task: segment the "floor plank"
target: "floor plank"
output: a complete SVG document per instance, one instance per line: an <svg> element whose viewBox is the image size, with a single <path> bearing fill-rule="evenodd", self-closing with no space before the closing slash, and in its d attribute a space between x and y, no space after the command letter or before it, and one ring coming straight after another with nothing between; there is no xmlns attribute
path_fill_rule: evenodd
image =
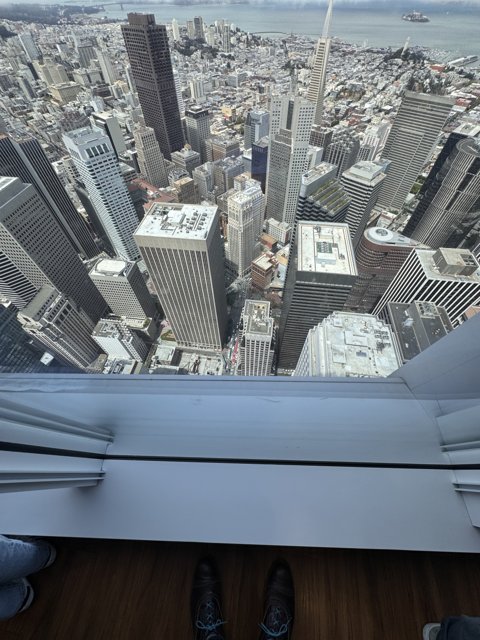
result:
<svg viewBox="0 0 480 640"><path fill-rule="evenodd" d="M8 622L0 622L0 639L5 640L188 640L192 638L189 610L190 587L195 563L202 555L212 553L216 558L223 577L224 610L228 640L257 640L258 624L262 617L264 581L271 563L279 556L288 559L294 575L296 592L296 619L293 637L299 640L413 640L420 637L423 624L449 614L480 615L480 556L445 554L259 547L58 539L58 558L53 566L30 578L38 596L31 608Z"/></svg>

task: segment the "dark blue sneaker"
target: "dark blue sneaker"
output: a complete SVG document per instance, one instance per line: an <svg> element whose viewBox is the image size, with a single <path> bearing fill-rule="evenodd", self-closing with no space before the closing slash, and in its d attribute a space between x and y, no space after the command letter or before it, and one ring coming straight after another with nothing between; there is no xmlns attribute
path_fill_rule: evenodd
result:
<svg viewBox="0 0 480 640"><path fill-rule="evenodd" d="M265 613L263 621L260 625L261 631L260 640L289 640L291 637L294 619L294 588L292 576L289 566L283 561L278 561L272 565L270 570L266 588L265 607Z"/></svg>
<svg viewBox="0 0 480 640"><path fill-rule="evenodd" d="M191 614L195 640L226 640L222 632L222 627L225 623L222 616L221 605L220 582L216 568L213 562L210 558L205 558L200 560L196 568L193 581L191 601Z"/></svg>

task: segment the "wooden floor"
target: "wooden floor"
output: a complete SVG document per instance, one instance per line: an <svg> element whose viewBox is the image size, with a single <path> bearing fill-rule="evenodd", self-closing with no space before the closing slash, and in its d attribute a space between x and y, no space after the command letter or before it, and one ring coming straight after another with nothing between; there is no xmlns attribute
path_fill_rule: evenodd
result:
<svg viewBox="0 0 480 640"><path fill-rule="evenodd" d="M197 559L209 552L215 556L222 574L227 638L231 640L258 640L258 623L262 617L264 580L272 561L280 556L288 559L294 576L296 593L296 615L293 640L412 640L421 638L422 625L448 614L480 614L480 556L393 552L376 552L312 549L285 549L257 547L76 540L57 540L58 558L53 566L30 578L38 596L31 608L8 622L0 622L0 640L122 640L180 640L192 638L189 614L189 600L192 575Z"/></svg>

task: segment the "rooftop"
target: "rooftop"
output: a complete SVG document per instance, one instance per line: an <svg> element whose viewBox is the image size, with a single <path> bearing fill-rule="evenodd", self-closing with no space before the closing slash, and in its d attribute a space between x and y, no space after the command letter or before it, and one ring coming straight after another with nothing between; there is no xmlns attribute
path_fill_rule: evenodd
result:
<svg viewBox="0 0 480 640"><path fill-rule="evenodd" d="M417 255L427 277L431 279L452 280L461 280L480 283L480 267L476 259L470 251L463 249L443 248L438 250L422 249L416 249ZM473 272L467 273L476 267Z"/></svg>
<svg viewBox="0 0 480 640"><path fill-rule="evenodd" d="M297 231L298 245L298 271L333 273L349 275L357 275L357 269L348 225L344 224L309 222L299 222Z"/></svg>
<svg viewBox="0 0 480 640"><path fill-rule="evenodd" d="M213 206L190 204L169 204L155 203L149 210L147 215L142 220L134 236L152 236L191 239L205 239L216 217L217 207Z"/></svg>
<svg viewBox="0 0 480 640"><path fill-rule="evenodd" d="M272 334L273 328L273 320L270 316L270 302L253 300L246 300L243 313L244 314L245 324L244 328L245 333L260 334L268 336Z"/></svg>
<svg viewBox="0 0 480 640"><path fill-rule="evenodd" d="M342 312L334 312L310 331L307 338L310 342L310 375L337 377L386 377L398 369L401 364L394 343L392 332L389 326L374 316L367 314L361 314Z"/></svg>
<svg viewBox="0 0 480 640"><path fill-rule="evenodd" d="M377 244L395 245L402 246L416 246L420 244L418 242L399 233L380 227L371 227L366 229L364 235L368 240Z"/></svg>
<svg viewBox="0 0 480 640"><path fill-rule="evenodd" d="M320 177L330 174L334 177L337 168L334 164L326 162L321 162L316 166L303 174L301 180L303 185L309 185Z"/></svg>
<svg viewBox="0 0 480 640"><path fill-rule="evenodd" d="M123 323L118 321L114 321L108 318L99 320L92 333L92 336L104 337L115 338L119 339L124 337L120 329ZM126 332L127 330L126 326L125 328Z"/></svg>
<svg viewBox="0 0 480 640"><path fill-rule="evenodd" d="M387 304L390 320L404 360L408 361L452 330L452 326L445 309L429 302L417 301L411 304L404 304L393 302Z"/></svg>
<svg viewBox="0 0 480 640"><path fill-rule="evenodd" d="M115 276L120 276L124 275L128 268L132 264L120 259L100 259L94 266L91 270L90 273L91 276L99 275L112 277Z"/></svg>
<svg viewBox="0 0 480 640"><path fill-rule="evenodd" d="M369 184L372 183L376 184L383 179L384 173L384 169L383 164L371 161L359 161L347 170L345 171L343 175L348 178L352 178L357 181L361 181Z"/></svg>

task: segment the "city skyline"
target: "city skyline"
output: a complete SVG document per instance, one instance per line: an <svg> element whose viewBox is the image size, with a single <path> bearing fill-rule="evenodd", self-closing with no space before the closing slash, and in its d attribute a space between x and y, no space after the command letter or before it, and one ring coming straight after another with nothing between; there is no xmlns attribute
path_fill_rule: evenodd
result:
<svg viewBox="0 0 480 640"><path fill-rule="evenodd" d="M60 361L91 373L211 373L215 375L292 375L308 334L333 313L380 315L393 328L392 304L413 305L401 283L417 251L440 250L429 269L438 269L460 296L454 308L419 280L418 295L434 296L421 303L443 306L454 328L480 305L480 289L464 284L467 276L475 281L480 247L479 115L474 98L478 79L474 68L466 86L462 68L475 60L457 59L449 67L406 44L391 55L338 42L331 35L335 9L330 1L319 40L292 33L284 39L246 33L230 20L220 18L211 23L200 15L162 25L151 13L129 13L126 22L106 24L101 38L95 13L82 24L73 25L49 40L32 26L0 45L0 152L5 174L31 185L81 258L88 281L104 302L95 310L90 299L91 342L78 339L83 359L73 355L76 320L57 324L67 352L51 354ZM16 232L27 254L22 263L14 253L0 254L0 278L4 298L28 308L22 326L53 352L55 346L45 338L56 316L50 309L67 309L76 293L62 274L62 262L49 256L53 278L37 275L38 252L46 240L24 238L22 226ZM268 318L269 330L262 339L246 329L255 325L251 317ZM374 330L375 324L351 321L354 333ZM52 300L42 312L34 301ZM27 104L28 119L15 106Z"/></svg>

